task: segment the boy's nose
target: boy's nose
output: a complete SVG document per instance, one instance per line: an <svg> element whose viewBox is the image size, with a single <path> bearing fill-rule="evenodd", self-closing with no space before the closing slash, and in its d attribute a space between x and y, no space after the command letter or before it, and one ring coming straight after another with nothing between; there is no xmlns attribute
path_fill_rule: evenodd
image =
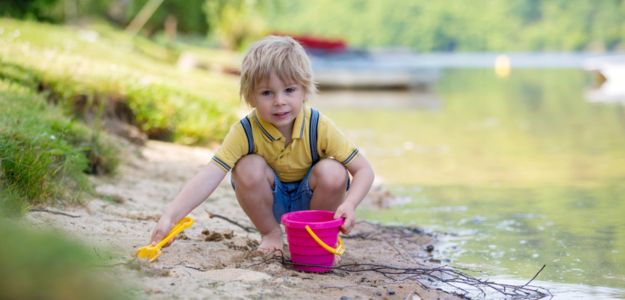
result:
<svg viewBox="0 0 625 300"><path fill-rule="evenodd" d="M274 105L278 105L286 103L285 102L285 95L279 94L277 94L274 98Z"/></svg>

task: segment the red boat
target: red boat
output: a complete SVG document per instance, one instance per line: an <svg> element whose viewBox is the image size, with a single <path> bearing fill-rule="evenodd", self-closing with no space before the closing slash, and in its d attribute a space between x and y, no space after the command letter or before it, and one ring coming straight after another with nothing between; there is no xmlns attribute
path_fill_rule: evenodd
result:
<svg viewBox="0 0 625 300"><path fill-rule="evenodd" d="M340 39L333 39L327 38L315 37L308 35L288 35L297 41L308 51L312 53L328 53L333 54L345 52L347 50L347 46L346 42ZM278 35L284 35L283 33Z"/></svg>

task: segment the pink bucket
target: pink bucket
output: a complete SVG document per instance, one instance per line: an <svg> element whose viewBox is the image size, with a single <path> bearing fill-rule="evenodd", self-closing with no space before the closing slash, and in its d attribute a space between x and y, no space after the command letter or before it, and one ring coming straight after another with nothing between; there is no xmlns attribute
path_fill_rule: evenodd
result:
<svg viewBox="0 0 625 300"><path fill-rule="evenodd" d="M334 261L334 255L341 255L344 249L338 235L340 226L345 222L343 218L334 219L334 212L322 210L308 210L288 213L282 216L281 221L285 227L291 258L295 269L304 271L321 273L331 271Z"/></svg>

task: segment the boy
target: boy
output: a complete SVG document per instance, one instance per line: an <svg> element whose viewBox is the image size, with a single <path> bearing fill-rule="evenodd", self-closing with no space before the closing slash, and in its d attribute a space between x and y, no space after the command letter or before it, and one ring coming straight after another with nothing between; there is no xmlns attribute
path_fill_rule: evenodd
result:
<svg viewBox="0 0 625 300"><path fill-rule="evenodd" d="M239 122L233 125L211 162L195 175L167 207L153 231L151 239L154 245L163 238L175 223L204 201L224 178L228 171L232 170L232 184L239 204L261 234L260 251L282 250L281 230L279 225L281 214L298 210L319 209L335 211L335 218L344 217L343 232L349 232L355 223L354 211L369 190L375 176L369 162L350 145L333 123L315 110L304 106L304 101L316 91L309 59L301 45L289 37L269 36L255 43L248 51L242 63L240 94L254 110ZM352 175L351 185L348 172Z"/></svg>

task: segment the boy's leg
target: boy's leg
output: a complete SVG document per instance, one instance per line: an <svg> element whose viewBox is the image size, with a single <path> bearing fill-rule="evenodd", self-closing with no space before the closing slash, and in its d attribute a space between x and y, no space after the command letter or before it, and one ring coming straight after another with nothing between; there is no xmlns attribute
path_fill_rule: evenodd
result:
<svg viewBox="0 0 625 300"><path fill-rule="evenodd" d="M232 173L232 178L236 188L235 190L237 199L241 207L261 234L261 243L258 250L265 250L282 249L282 243L281 230L279 225L274 218L272 209L273 201L274 172L267 164L263 158L257 155L247 155L238 161Z"/></svg>
<svg viewBox="0 0 625 300"><path fill-rule="evenodd" d="M310 209L318 209L335 211L345 198L348 175L345 167L340 163L333 159L323 159L316 164L313 169L308 180L309 185L313 193L310 205Z"/></svg>

